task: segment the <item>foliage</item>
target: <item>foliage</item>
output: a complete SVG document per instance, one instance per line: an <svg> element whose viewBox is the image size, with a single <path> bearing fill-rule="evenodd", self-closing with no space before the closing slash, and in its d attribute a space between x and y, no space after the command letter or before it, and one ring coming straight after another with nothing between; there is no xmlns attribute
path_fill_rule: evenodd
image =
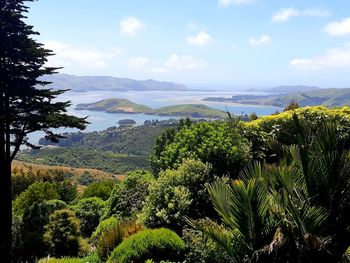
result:
<svg viewBox="0 0 350 263"><path fill-rule="evenodd" d="M128 173L124 179L120 183L116 185L108 201L107 208L107 217L116 216L119 218L127 218L132 216L136 213L141 210L144 205L146 197L147 197L149 192L148 190L149 184L153 181L153 177L151 173L145 170L139 170L132 172Z"/></svg>
<svg viewBox="0 0 350 263"><path fill-rule="evenodd" d="M67 133L64 138L59 141L57 145L64 148L71 147L81 147L105 151L109 151L113 153L132 155L138 155L146 156L150 155L153 146L157 138L165 129L176 126L176 120L175 123L168 123L156 125L142 125L124 129L108 129L101 132L87 132ZM50 142L43 139L39 141L42 145L53 144Z"/></svg>
<svg viewBox="0 0 350 263"><path fill-rule="evenodd" d="M296 100L292 100L284 109L284 111L288 111L298 109L296 108L300 108L300 107L297 101Z"/></svg>
<svg viewBox="0 0 350 263"><path fill-rule="evenodd" d="M32 37L39 34L33 30L32 26L26 24L26 14L28 10L24 0L1 0L0 5L0 78L1 82L0 99L0 185L1 198L0 203L2 218L0 241L0 253L4 262L10 262L10 256L12 217L11 174L11 165L21 146L36 147L29 142L28 134L37 131L43 131L48 139L57 141L61 136L55 133L55 129L64 127L84 129L87 123L84 118L78 118L67 114L67 109L70 105L70 101L55 100L65 90L56 90L44 88L49 82L43 81L40 77L55 73L56 68L46 67L47 58L54 54L49 50L44 48L43 44L37 42L37 37Z"/></svg>
<svg viewBox="0 0 350 263"><path fill-rule="evenodd" d="M123 154L119 154L108 151L84 147L72 147L68 148L52 148L37 150L30 152L21 153L18 157L19 160L32 163L44 165L61 165L78 168L89 168L96 169L116 174L120 174L137 169L149 168L149 163L147 156L143 156Z"/></svg>
<svg viewBox="0 0 350 263"><path fill-rule="evenodd" d="M224 250L218 246L215 242L210 239L205 235L199 231L187 228L185 228L182 233L182 237L186 244L185 263L201 263L224 262L230 262L230 261Z"/></svg>
<svg viewBox="0 0 350 263"><path fill-rule="evenodd" d="M157 171L176 168L181 164L184 159L198 159L205 163L207 162L212 164L213 168L212 172L219 176L226 175L230 175L234 176L248 161L250 156L249 152L250 148L247 140L241 136L237 129L232 127L226 123L222 122L209 122L205 123L200 123L191 125L187 128L180 129L165 147L156 145L156 150L152 158L153 169ZM159 140L158 143L164 144L164 140ZM164 149L163 151L159 151L159 148Z"/></svg>
<svg viewBox="0 0 350 263"><path fill-rule="evenodd" d="M73 211L66 209L55 211L51 216L50 214L49 223L45 227L46 231L44 235L44 240L48 246L51 253L55 256L75 256L79 253L81 237L80 236L80 221L76 217Z"/></svg>
<svg viewBox="0 0 350 263"><path fill-rule="evenodd" d="M88 185L92 183L96 180L88 171L85 171L83 175L82 175L78 178L77 182L82 185Z"/></svg>
<svg viewBox="0 0 350 263"><path fill-rule="evenodd" d="M172 260L176 261L181 259L181 255L185 248L185 243L178 235L171 231L162 227L161 229L145 230L137 233L131 236L125 240L118 246L115 249L110 257L107 262L110 263L116 262L120 263L139 262L145 262L148 258L156 261L167 260Z"/></svg>
<svg viewBox="0 0 350 263"><path fill-rule="evenodd" d="M122 242L123 238L127 236L127 230L126 225L118 221L115 221L114 223L103 229L99 238L96 245L98 256L104 261L106 261L114 249L115 248Z"/></svg>
<svg viewBox="0 0 350 263"><path fill-rule="evenodd" d="M39 203L44 201L46 200L59 199L60 197L59 193L58 193L56 185L54 183L44 182L36 182L28 187L28 189L22 193L20 195L15 201L14 204L14 211L17 213L22 213L28 208L35 203Z"/></svg>
<svg viewBox="0 0 350 263"><path fill-rule="evenodd" d="M111 217L104 220L100 222L100 223L92 235L90 239L91 243L97 247L97 251L101 259L106 260L110 255L114 248L125 238L132 234L136 233L142 229L142 227L133 221L118 221L115 217Z"/></svg>
<svg viewBox="0 0 350 263"><path fill-rule="evenodd" d="M159 177L156 181L152 182L149 188L149 195L146 200L146 203L139 218L140 221L148 227L167 227L180 233L185 223L185 216L198 218L211 215L213 211L211 208L205 184L213 180L213 177L210 173L210 165L204 164L200 161L196 160L185 160L181 166L176 170L167 170L161 173Z"/></svg>
<svg viewBox="0 0 350 263"><path fill-rule="evenodd" d="M60 170L56 170L50 169L46 171L40 171L42 170L34 171L30 168L28 172L24 172L23 170L13 169L12 174L12 198L15 199L23 192L32 184L36 182L62 182L66 179L70 179L72 175L66 171Z"/></svg>
<svg viewBox="0 0 350 263"><path fill-rule="evenodd" d="M74 258L64 257L59 259L52 257L44 258L38 261L40 262L37 263L102 263L99 258L96 252L91 254L83 258Z"/></svg>
<svg viewBox="0 0 350 263"><path fill-rule="evenodd" d="M48 249L44 242L43 237L45 231L44 227L49 223L49 217L54 211L63 209L67 207L67 204L60 200L49 200L39 203L35 203L31 206L26 209L23 215L22 239L23 245L21 253L22 257L27 260L30 259L46 255Z"/></svg>
<svg viewBox="0 0 350 263"><path fill-rule="evenodd" d="M293 119L294 125L297 129L298 146L287 146L274 141L274 148L278 154L278 160L276 164L263 166L259 163L254 163L242 172L240 180L233 181L229 186L223 182L216 182L208 187L209 192L215 208L218 212L225 227L224 231L217 228L215 222L208 220L202 223L192 222L193 226L204 233L212 239L228 253L233 261L240 262L242 258L247 258L251 262L339 262L349 245L350 232L348 227L350 198L350 168L348 137L343 135L343 130L340 125L340 121L322 121L316 131L294 115ZM239 235L238 241L243 246L243 250L237 249L236 242L232 239L236 230Z"/></svg>
<svg viewBox="0 0 350 263"><path fill-rule="evenodd" d="M90 240L93 243L91 244L96 244L96 243L100 238L103 232L107 229L112 227L118 223L119 222L117 218L115 217L109 217L109 218L102 220L99 224L95 230L92 234Z"/></svg>
<svg viewBox="0 0 350 263"><path fill-rule="evenodd" d="M102 216L105 212L105 207L106 203L100 198L96 197L85 198L79 199L75 205L70 208L75 212L76 217L81 221L81 229L80 227L81 232L84 237L90 237L92 233L98 225Z"/></svg>
<svg viewBox="0 0 350 263"><path fill-rule="evenodd" d="M251 122L243 123L240 129L244 137L251 141L252 145L252 151L254 159L264 160L266 157L271 158L274 160L273 156L274 152L271 152L269 145L270 140L275 140L283 144L290 145L298 143L298 130L292 117L295 113L300 120L304 121L306 125L310 128L313 133L317 132L324 122L333 121L338 121L341 128L341 137L348 138L344 143L350 144L349 136L350 128L350 108L348 107L330 109L320 106L316 107L311 107L299 108L274 115L266 116Z"/></svg>
<svg viewBox="0 0 350 263"><path fill-rule="evenodd" d="M82 196L83 198L94 197L98 197L102 199L103 200L107 200L110 196L114 187L120 181L114 180L100 180L102 181L97 181L90 184L87 187L84 191Z"/></svg>

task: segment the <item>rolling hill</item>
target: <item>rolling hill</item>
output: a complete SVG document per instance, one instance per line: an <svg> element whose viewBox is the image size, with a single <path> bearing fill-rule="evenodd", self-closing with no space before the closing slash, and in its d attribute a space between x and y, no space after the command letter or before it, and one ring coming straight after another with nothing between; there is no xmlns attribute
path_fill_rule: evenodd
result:
<svg viewBox="0 0 350 263"><path fill-rule="evenodd" d="M213 118L222 119L227 116L226 112L209 107L203 104L186 104L163 107L157 109L153 109L144 105L135 103L129 100L125 99L112 98L103 100L93 103L85 104L81 104L77 105L76 109L80 110L103 111L111 113L141 113L153 115L177 116L199 118Z"/></svg>
<svg viewBox="0 0 350 263"><path fill-rule="evenodd" d="M106 91L157 91L180 90L185 90L187 89L185 85L170 82L151 80L153 79L145 80L137 80L125 78L119 78L108 76L79 76L63 74L54 74L56 75L46 76L41 79L53 83L49 85L48 84L47 88L58 89L69 89L76 92L101 91L105 90Z"/></svg>

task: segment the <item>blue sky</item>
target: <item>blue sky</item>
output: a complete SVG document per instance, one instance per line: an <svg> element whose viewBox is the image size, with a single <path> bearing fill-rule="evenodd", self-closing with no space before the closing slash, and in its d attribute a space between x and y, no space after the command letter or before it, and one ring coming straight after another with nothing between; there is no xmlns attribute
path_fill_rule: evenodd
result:
<svg viewBox="0 0 350 263"><path fill-rule="evenodd" d="M63 73L82 75L107 75L140 79L152 78L183 83L190 86L217 87L267 87L285 84L294 84L317 85L323 87L350 87L350 0L326 0L190 0L130 0L126 1L104 0L97 1L89 0L40 0L31 4L28 20L41 34L38 38L49 48L53 49L57 55L49 60L50 65L64 66Z"/></svg>

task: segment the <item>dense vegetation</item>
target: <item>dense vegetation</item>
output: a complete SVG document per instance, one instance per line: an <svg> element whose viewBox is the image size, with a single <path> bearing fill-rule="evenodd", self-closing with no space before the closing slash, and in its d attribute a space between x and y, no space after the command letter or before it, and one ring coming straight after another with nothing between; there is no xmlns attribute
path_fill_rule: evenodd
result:
<svg viewBox="0 0 350 263"><path fill-rule="evenodd" d="M70 186L71 191L62 191L61 185L70 178L55 175L51 180L40 181L23 188L17 188L18 196L15 200L14 247L19 260L33 260L51 254L56 257L47 262L83 262L88 255L89 262L308 262L340 262L348 257L346 251L350 244L349 218L350 196L349 150L350 146L350 108L332 109L321 107L295 109L245 122L232 118L225 122L194 123L189 120L181 121L177 128L166 129L156 142L152 156L153 172L142 170L129 172L121 182L107 181L90 182L84 192L74 194L74 184Z"/></svg>

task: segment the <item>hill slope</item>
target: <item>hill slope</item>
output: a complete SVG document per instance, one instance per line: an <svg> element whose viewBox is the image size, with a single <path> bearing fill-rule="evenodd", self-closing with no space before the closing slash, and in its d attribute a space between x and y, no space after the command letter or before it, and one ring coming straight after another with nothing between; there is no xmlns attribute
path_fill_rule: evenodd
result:
<svg viewBox="0 0 350 263"><path fill-rule="evenodd" d="M187 89L185 85L170 82L151 80L137 80L125 78L119 78L108 76L79 76L63 74L56 74L54 75L46 76L41 79L52 82L54 82L46 87L57 89L69 89L76 92L83 92L103 90L114 91L154 91L183 90Z"/></svg>
<svg viewBox="0 0 350 263"><path fill-rule="evenodd" d="M331 107L342 106L346 106L350 105L350 88L339 89L333 88L327 89L320 89L312 91L283 95L243 95L233 96L230 98L214 97L210 98L206 98L203 100L210 101L227 102L244 104L259 105L267 105L271 106L284 107L293 100L298 102L299 105L303 107L306 106L315 106L319 105Z"/></svg>
<svg viewBox="0 0 350 263"><path fill-rule="evenodd" d="M121 99L114 98L102 100L94 103L85 104L81 104L77 105L76 109L80 110L103 111L111 113L143 113L152 115L181 116L185 117L204 118L224 118L227 116L226 112L212 108L202 104L186 104L163 107L157 109L153 109L144 105L135 103L131 101L126 99Z"/></svg>

